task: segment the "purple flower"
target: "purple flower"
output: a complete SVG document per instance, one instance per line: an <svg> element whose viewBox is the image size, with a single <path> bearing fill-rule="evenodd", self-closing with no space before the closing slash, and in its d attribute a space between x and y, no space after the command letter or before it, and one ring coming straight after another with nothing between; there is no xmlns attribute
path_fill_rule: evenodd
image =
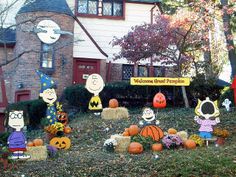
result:
<svg viewBox="0 0 236 177"><path fill-rule="evenodd" d="M177 135L166 135L162 140L162 142L165 147L169 149L171 148L175 148L183 144L183 142L181 138Z"/></svg>

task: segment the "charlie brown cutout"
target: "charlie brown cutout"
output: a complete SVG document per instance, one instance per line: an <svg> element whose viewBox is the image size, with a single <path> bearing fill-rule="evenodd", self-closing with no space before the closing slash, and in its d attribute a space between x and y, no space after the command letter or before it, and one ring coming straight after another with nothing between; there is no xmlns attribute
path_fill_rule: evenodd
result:
<svg viewBox="0 0 236 177"><path fill-rule="evenodd" d="M99 94L103 89L105 85L103 80L101 76L98 74L92 74L87 78L85 88L91 93L95 95L90 99L89 104L89 110L94 111L96 115L99 115L102 110L103 109L101 100L99 96Z"/></svg>
<svg viewBox="0 0 236 177"><path fill-rule="evenodd" d="M47 107L46 116L48 120L50 125L55 124L53 123L57 122L57 118L56 113L57 113L55 104L54 103L56 102L57 98L56 92L54 88L56 87L56 85L54 81L48 76L37 70L38 71L36 71L40 78L41 84L41 90L39 96L42 97L43 100L46 104L47 102Z"/></svg>

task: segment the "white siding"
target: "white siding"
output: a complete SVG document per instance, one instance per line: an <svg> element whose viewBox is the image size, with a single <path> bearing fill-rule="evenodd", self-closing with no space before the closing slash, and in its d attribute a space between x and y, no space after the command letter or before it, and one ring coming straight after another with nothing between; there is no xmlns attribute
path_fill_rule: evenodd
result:
<svg viewBox="0 0 236 177"><path fill-rule="evenodd" d="M144 4L126 3L125 8L125 20L116 20L108 19L90 18L78 17L78 18L101 48L105 52L109 55L108 59L111 60L113 59L113 54L119 52L119 47L112 47L110 43L115 35L117 37L122 37L130 31L132 26L139 25L145 23L150 23L151 19L151 10L154 5L150 4ZM81 30L78 24L75 24L74 33L75 37L80 39L84 39L86 41L77 43L74 46L74 57L81 57L90 56L94 56L91 58L103 59L100 52L94 48L94 46L88 40L90 40L83 35L87 35L81 32ZM117 60L116 63L127 63L127 60Z"/></svg>

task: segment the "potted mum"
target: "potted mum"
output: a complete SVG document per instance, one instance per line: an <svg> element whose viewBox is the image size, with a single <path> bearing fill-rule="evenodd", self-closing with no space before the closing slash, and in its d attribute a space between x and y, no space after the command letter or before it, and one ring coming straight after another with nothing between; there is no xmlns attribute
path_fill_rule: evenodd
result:
<svg viewBox="0 0 236 177"><path fill-rule="evenodd" d="M229 136L229 131L225 129L215 128L213 132L213 133L217 138L216 142L215 143L219 145L223 145L225 143L225 139Z"/></svg>
<svg viewBox="0 0 236 177"><path fill-rule="evenodd" d="M167 135L163 137L162 142L164 146L165 147L169 149L174 149L179 147L183 145L183 142L181 138L177 135L171 134L172 135Z"/></svg>

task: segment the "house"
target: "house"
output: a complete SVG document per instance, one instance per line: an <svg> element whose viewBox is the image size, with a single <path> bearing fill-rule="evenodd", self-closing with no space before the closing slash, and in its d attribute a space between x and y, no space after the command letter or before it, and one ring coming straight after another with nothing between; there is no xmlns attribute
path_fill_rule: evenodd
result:
<svg viewBox="0 0 236 177"><path fill-rule="evenodd" d="M113 62L113 54L119 52L119 47L112 47L110 43L114 36L121 37L127 33L133 26L145 23L152 23L155 14L161 13L160 4L160 0L60 0L26 0L25 4L21 7L16 16L16 26L15 30L8 29L1 33L0 38L0 59L1 63L6 62L6 53L8 53L7 58L10 62L0 68L2 71L0 74L4 80L7 100L10 103L38 98L40 87L40 82L35 70L38 69L52 77L56 81L58 86L57 91L59 95L63 92L64 88L73 84L84 83L89 74L94 73L100 74L106 82L128 80L132 75L143 76L159 76L165 73L159 66L150 66L149 61L145 62L140 65L129 64L124 58Z"/></svg>

